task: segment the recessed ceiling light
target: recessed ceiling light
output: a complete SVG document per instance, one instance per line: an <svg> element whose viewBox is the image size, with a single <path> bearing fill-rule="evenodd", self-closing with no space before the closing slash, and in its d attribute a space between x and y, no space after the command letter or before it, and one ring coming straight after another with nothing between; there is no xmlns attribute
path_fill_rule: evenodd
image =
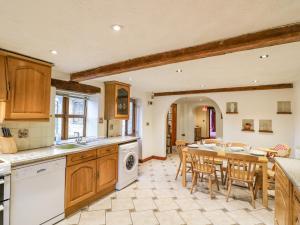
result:
<svg viewBox="0 0 300 225"><path fill-rule="evenodd" d="M132 77L129 77L129 81L132 81Z"/></svg>
<svg viewBox="0 0 300 225"><path fill-rule="evenodd" d="M177 73L181 73L182 71L182 69L177 69L176 71Z"/></svg>
<svg viewBox="0 0 300 225"><path fill-rule="evenodd" d="M112 29L115 31L119 31L123 28L122 27L121 25L115 24L116 25L112 25Z"/></svg>
<svg viewBox="0 0 300 225"><path fill-rule="evenodd" d="M202 88L206 86L204 85L203 83L201 86Z"/></svg>
<svg viewBox="0 0 300 225"><path fill-rule="evenodd" d="M59 53L55 50L50 50L51 54L56 55Z"/></svg>
<svg viewBox="0 0 300 225"><path fill-rule="evenodd" d="M267 54L263 55L261 55L260 58L263 59L268 58L270 56Z"/></svg>

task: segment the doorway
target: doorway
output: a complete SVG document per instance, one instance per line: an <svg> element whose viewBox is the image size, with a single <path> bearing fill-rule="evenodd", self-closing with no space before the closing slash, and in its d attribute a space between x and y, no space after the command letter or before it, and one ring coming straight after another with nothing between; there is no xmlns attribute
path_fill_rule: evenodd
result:
<svg viewBox="0 0 300 225"><path fill-rule="evenodd" d="M172 153L173 148L176 144L177 134L177 104L173 103L175 104L172 104L168 112L167 117L167 122L166 120L167 125L167 129L166 134L167 132L166 138L167 136L166 145L166 153L168 154Z"/></svg>
<svg viewBox="0 0 300 225"><path fill-rule="evenodd" d="M216 112L214 107L208 107L209 121L209 138L216 138Z"/></svg>

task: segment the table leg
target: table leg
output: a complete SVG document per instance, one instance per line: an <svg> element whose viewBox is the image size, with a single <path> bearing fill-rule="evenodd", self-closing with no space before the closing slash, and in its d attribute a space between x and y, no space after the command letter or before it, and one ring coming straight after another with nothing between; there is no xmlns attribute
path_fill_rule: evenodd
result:
<svg viewBox="0 0 300 225"><path fill-rule="evenodd" d="M262 189L263 199L263 206L267 208L268 208L268 184L267 169L268 169L267 167L267 163L263 163L262 166L263 183L262 187L263 191Z"/></svg>
<svg viewBox="0 0 300 225"><path fill-rule="evenodd" d="M182 154L183 155L182 158L182 186L185 187L186 187L186 152L183 151Z"/></svg>

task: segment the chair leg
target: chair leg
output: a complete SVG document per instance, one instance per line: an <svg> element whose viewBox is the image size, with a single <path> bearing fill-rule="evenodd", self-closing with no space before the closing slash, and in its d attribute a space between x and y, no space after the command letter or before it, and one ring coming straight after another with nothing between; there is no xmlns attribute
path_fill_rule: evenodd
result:
<svg viewBox="0 0 300 225"><path fill-rule="evenodd" d="M228 190L226 198L227 203L228 201L231 190L232 185L232 181L230 178L228 181Z"/></svg>
<svg viewBox="0 0 300 225"><path fill-rule="evenodd" d="M253 184L251 183L249 183L249 187L251 196L252 204L253 208L255 208L255 200L254 195Z"/></svg>
<svg viewBox="0 0 300 225"><path fill-rule="evenodd" d="M181 165L181 160L179 166L180 167L178 167L176 175L175 180L177 180L178 175L180 171Z"/></svg>
<svg viewBox="0 0 300 225"><path fill-rule="evenodd" d="M221 184L223 184L224 180L223 166L221 163L220 167L221 179Z"/></svg>
<svg viewBox="0 0 300 225"><path fill-rule="evenodd" d="M220 189L219 186L219 183L216 171L214 173L215 177L215 181L219 192Z"/></svg>
<svg viewBox="0 0 300 225"><path fill-rule="evenodd" d="M209 185L210 195L211 200L212 198L212 182L211 175L209 175Z"/></svg>
<svg viewBox="0 0 300 225"><path fill-rule="evenodd" d="M190 193L192 194L194 186L195 186L195 181L197 174L196 172L193 172L192 177L192 185Z"/></svg>
<svg viewBox="0 0 300 225"><path fill-rule="evenodd" d="M203 182L203 172L201 175L201 182Z"/></svg>
<svg viewBox="0 0 300 225"><path fill-rule="evenodd" d="M223 185L226 185L227 184L227 188L228 190L228 185L227 183L228 179L228 168L226 168L225 175L223 183Z"/></svg>

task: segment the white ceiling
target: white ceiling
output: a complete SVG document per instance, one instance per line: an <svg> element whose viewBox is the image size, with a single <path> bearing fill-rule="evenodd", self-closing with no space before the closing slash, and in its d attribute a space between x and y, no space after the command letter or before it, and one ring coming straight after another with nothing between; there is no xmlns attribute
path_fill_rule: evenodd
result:
<svg viewBox="0 0 300 225"><path fill-rule="evenodd" d="M187 0L183 1L165 0L154 1L144 0L55 0L41 1L37 0L15 1L0 0L0 47L56 63L55 70L68 73L74 72L153 53L185 47L287 24L300 21L300 0L294 0L255 0L249 1L233 0L229 1L219 0ZM113 77L127 82L132 77L131 83L138 88L147 91L159 91L193 89L199 89L205 83L206 88L231 86L248 85L251 80L257 79L261 83L274 83L289 82L299 77L300 43L294 43L270 48L241 52L232 54L159 67L122 74ZM113 32L110 26L114 24L121 24L125 28L120 32ZM270 54L270 58L266 60L259 60L258 56L266 53ZM49 54L52 49L59 51L57 56ZM174 73L178 67L183 68L183 73ZM110 77L97 80L101 81L114 78Z"/></svg>

